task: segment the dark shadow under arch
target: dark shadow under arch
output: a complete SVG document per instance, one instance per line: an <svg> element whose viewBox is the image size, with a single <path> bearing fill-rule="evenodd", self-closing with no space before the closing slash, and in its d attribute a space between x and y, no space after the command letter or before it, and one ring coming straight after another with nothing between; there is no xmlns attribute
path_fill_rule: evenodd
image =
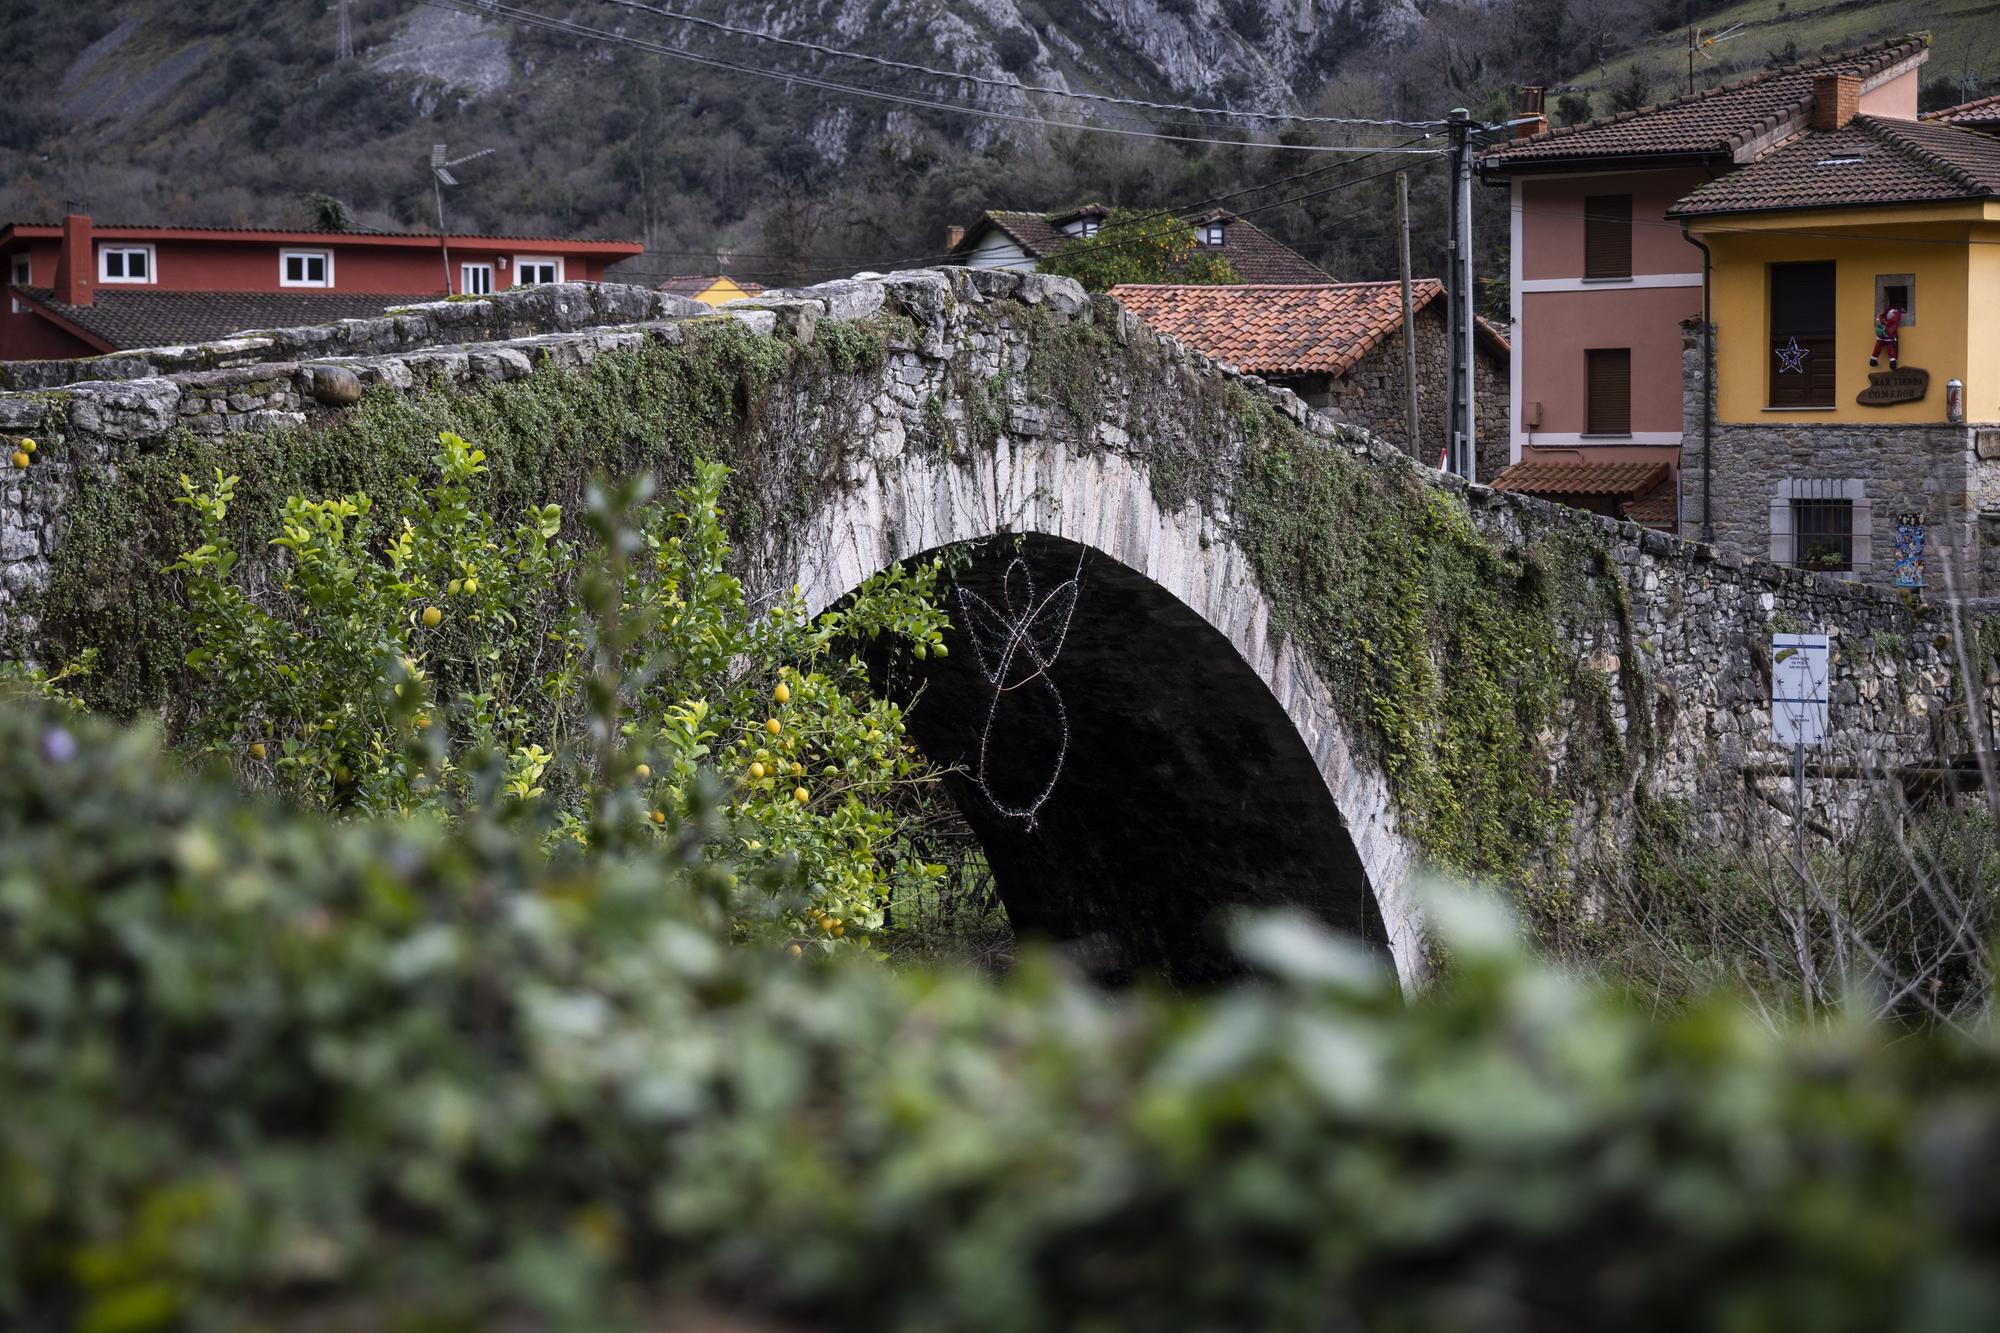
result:
<svg viewBox="0 0 2000 1333"><path fill-rule="evenodd" d="M897 694L923 688L909 719L912 735L932 760L964 770L949 780L953 795L985 850L1015 930L1023 936L1073 942L1093 970L1113 979L1156 973L1182 986L1222 981L1237 971L1220 929L1225 908L1296 905L1378 948L1387 962L1386 933L1353 842L1307 746L1276 698L1223 634L1150 579L1106 555L1059 538L1032 535L982 542L945 596L954 622L948 658L912 664L916 677L891 686ZM989 737L985 726L995 696L970 619L954 590L964 588L1011 622L1026 598L1018 567L1009 611L1008 571L1018 558L1043 597L1081 570L1075 609L1042 681L1018 684L1038 669L1022 642L1010 667L1011 691ZM1029 807L1060 760L1053 787L1030 818L1002 812ZM1055 617L1036 628L1046 655ZM986 782L979 781L983 738Z"/></svg>

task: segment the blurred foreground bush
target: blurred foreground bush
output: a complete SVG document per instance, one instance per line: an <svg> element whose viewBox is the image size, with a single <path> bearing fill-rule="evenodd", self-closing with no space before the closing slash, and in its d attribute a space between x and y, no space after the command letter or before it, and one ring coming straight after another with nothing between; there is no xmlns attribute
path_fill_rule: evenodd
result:
<svg viewBox="0 0 2000 1333"><path fill-rule="evenodd" d="M28 1328L593 1329L686 1326L687 1301L790 1327L926 1329L1969 1328L2000 1322L2000 1063L1989 1033L1903 1035L1853 1022L1780 1037L1721 1000L1660 1017L1521 959L1508 924L1459 899L1439 903L1434 920L1456 963L1452 983L1413 1005L1348 949L1284 918L1245 923L1242 943L1270 980L1200 1001L1100 994L1032 961L1003 983L728 943L727 922L764 891L704 851L704 804L673 836L572 860L484 817L340 823L243 798L225 778L188 781L149 735L18 702L0 706L0 1326Z"/></svg>

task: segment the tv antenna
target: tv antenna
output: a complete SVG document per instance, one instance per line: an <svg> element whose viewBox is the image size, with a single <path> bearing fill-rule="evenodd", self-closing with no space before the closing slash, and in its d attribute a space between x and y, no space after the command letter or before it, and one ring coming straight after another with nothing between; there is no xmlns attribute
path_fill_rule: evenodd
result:
<svg viewBox="0 0 2000 1333"><path fill-rule="evenodd" d="M442 260L445 280L444 292L447 297L453 295L448 242L442 200L442 188L447 185L456 186L459 182L449 169L487 155L497 150L491 148L485 149L447 161L447 144L433 144L430 159L430 169L432 173Z"/></svg>
<svg viewBox="0 0 2000 1333"><path fill-rule="evenodd" d="M1687 92L1691 97L1695 91L1695 59L1697 55L1713 63L1714 58L1706 48L1731 39L1740 34L1744 24L1740 22L1713 34L1704 35L1703 29L1697 26L1690 26L1687 35Z"/></svg>

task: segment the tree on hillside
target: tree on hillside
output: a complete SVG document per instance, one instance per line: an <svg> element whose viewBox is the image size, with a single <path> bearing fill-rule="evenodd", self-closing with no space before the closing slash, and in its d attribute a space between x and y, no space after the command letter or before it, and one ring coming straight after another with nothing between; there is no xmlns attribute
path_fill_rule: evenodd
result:
<svg viewBox="0 0 2000 1333"><path fill-rule="evenodd" d="M1191 224L1177 216L1130 209L1113 209L1095 236L1075 238L1042 262L1042 270L1075 278L1091 291L1103 291L1123 283L1225 284L1239 281L1233 269L1222 255L1201 251Z"/></svg>
<svg viewBox="0 0 2000 1333"><path fill-rule="evenodd" d="M1579 124L1590 119L1592 115L1592 107L1588 93L1563 93L1558 97L1555 109L1557 122L1565 126Z"/></svg>
<svg viewBox="0 0 2000 1333"><path fill-rule="evenodd" d="M1612 112L1630 112L1640 110L1651 103L1651 80L1645 69L1635 60L1628 68L1625 78L1610 90L1610 104Z"/></svg>

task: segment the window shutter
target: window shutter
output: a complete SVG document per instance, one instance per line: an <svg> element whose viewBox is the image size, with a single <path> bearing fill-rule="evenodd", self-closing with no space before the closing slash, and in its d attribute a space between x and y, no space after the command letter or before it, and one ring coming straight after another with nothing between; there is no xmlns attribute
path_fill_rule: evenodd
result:
<svg viewBox="0 0 2000 1333"><path fill-rule="evenodd" d="M1587 351L1587 395L1586 432L1593 435L1628 435L1631 430L1630 394L1631 352L1626 348L1613 349L1591 349Z"/></svg>
<svg viewBox="0 0 2000 1333"><path fill-rule="evenodd" d="M1612 196L1587 196L1584 201L1585 223L1585 279L1632 277L1632 201L1629 195Z"/></svg>
<svg viewBox="0 0 2000 1333"><path fill-rule="evenodd" d="M1770 320L1771 342L1769 404L1775 407L1831 407L1835 400L1836 337L1835 265L1831 262L1772 264L1770 271Z"/></svg>

